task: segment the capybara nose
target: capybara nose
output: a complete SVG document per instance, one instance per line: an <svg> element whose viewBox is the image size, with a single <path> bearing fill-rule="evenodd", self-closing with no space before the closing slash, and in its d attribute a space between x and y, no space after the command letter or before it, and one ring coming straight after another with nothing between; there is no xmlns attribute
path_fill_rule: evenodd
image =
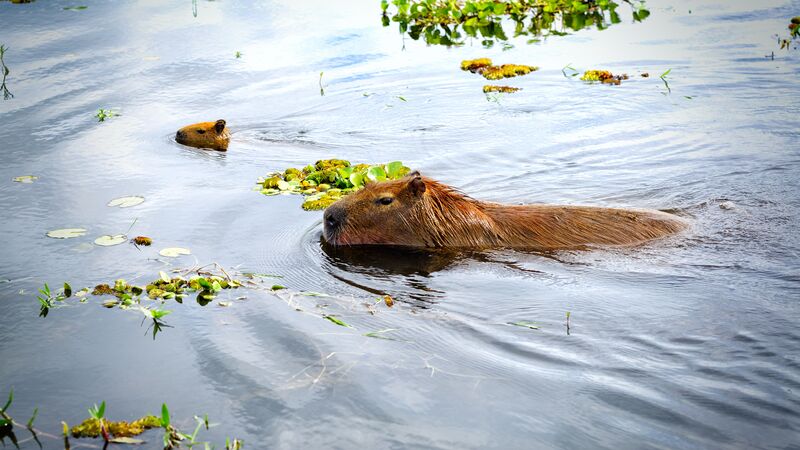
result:
<svg viewBox="0 0 800 450"><path fill-rule="evenodd" d="M179 131L176 132L176 140L179 141L184 140L186 136L185 133L179 130Z"/></svg>
<svg viewBox="0 0 800 450"><path fill-rule="evenodd" d="M327 229L332 231L337 229L344 223L346 214L345 210L334 205L332 205L325 210L324 217L324 227Z"/></svg>

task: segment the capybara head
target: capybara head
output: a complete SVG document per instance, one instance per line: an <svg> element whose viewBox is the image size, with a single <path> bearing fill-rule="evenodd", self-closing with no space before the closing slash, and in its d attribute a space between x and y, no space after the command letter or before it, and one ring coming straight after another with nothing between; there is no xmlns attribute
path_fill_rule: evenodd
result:
<svg viewBox="0 0 800 450"><path fill-rule="evenodd" d="M222 151L226 151L228 146L230 137L225 120L220 119L215 122L202 122L186 126L178 130L175 138L177 142L181 144L198 148L207 148Z"/></svg>
<svg viewBox="0 0 800 450"><path fill-rule="evenodd" d="M464 227L483 226L479 209L474 200L459 193L452 188L422 176L416 171L401 179L368 184L362 189L341 199L330 206L325 210L323 236L327 242L333 245L361 245L370 244L421 247L439 247L449 240L451 234L465 233Z"/></svg>

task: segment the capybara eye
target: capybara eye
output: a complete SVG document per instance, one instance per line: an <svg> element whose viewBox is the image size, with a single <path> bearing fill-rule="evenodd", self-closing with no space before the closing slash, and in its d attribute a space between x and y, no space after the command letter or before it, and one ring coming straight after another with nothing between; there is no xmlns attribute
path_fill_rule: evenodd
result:
<svg viewBox="0 0 800 450"><path fill-rule="evenodd" d="M392 203L393 202L393 198L391 197L383 197L379 199L378 202L383 205L388 205Z"/></svg>
<svg viewBox="0 0 800 450"><path fill-rule="evenodd" d="M199 134L205 134L206 131L202 129L199 129L195 131Z"/></svg>

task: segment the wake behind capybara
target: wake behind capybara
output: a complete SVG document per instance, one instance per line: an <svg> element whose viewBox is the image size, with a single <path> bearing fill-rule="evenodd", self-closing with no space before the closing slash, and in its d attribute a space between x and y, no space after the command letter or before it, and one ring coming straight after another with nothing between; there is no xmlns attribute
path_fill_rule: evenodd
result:
<svg viewBox="0 0 800 450"><path fill-rule="evenodd" d="M175 138L178 143L189 146L199 148L206 148L221 151L227 151L230 137L225 120L220 119L214 122L203 122L190 125L183 127L176 132Z"/></svg>
<svg viewBox="0 0 800 450"><path fill-rule="evenodd" d="M687 228L687 222L678 216L655 210L623 209L583 206L533 204L529 205L509 205L480 201L467 196L453 188L415 172L402 179L371 184L331 205L324 213L324 239L332 245L391 245L415 247L462 248L514 248L538 250L580 249L595 246L629 246L668 236Z"/></svg>

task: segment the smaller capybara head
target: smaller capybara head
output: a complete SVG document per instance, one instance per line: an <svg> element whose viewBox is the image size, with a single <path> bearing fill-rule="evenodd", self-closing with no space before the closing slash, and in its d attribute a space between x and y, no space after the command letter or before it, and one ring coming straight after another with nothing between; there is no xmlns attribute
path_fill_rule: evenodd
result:
<svg viewBox="0 0 800 450"><path fill-rule="evenodd" d="M175 138L177 142L181 144L198 148L206 148L221 151L226 151L228 146L230 137L225 120L220 119L215 122L202 122L186 126L178 130Z"/></svg>

